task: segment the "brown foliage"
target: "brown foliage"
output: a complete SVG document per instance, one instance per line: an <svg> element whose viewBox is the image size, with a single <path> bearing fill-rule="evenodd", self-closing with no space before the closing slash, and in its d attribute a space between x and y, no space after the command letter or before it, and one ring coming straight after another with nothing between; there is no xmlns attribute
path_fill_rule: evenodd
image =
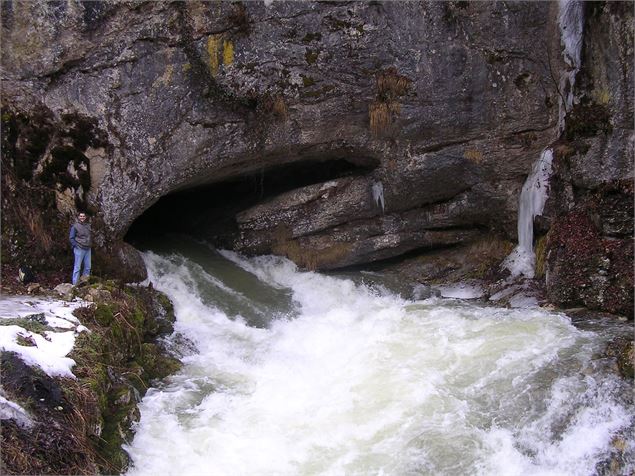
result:
<svg viewBox="0 0 635 476"><path fill-rule="evenodd" d="M378 97L383 100L392 100L404 95L408 92L412 81L406 77L398 73L394 66L380 72L376 78L376 86Z"/></svg>
<svg viewBox="0 0 635 476"><path fill-rule="evenodd" d="M374 136L388 135L392 135L395 131L393 126L401 111L401 106L398 101L398 98L404 95L409 91L412 81L406 77L399 74L393 66L380 72L376 77L376 89L377 95L375 100L369 106L369 117L370 129Z"/></svg>
<svg viewBox="0 0 635 476"><path fill-rule="evenodd" d="M288 117L288 108L286 103L284 99L281 95L270 95L268 94L263 97L259 103L259 109L265 114L274 116L277 120L286 121Z"/></svg>

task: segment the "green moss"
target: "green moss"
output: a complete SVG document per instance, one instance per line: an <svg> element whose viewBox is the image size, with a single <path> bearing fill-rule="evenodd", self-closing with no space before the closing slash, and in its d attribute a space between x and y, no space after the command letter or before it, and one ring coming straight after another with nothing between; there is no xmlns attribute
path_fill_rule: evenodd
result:
<svg viewBox="0 0 635 476"><path fill-rule="evenodd" d="M317 62L319 55L319 51L310 49L307 48L305 55L306 62L310 65L314 64Z"/></svg>
<svg viewBox="0 0 635 476"><path fill-rule="evenodd" d="M109 304L101 303L96 306L94 314L96 322L104 327L109 326L113 322L115 310L113 305Z"/></svg>
<svg viewBox="0 0 635 476"><path fill-rule="evenodd" d="M181 363L177 359L164 355L159 347L152 343L144 343L142 346L142 351L136 361L144 370L144 376L148 383L152 380L159 379L175 373L181 368Z"/></svg>
<svg viewBox="0 0 635 476"><path fill-rule="evenodd" d="M313 41L317 41L321 40L322 36L321 33L317 32L315 33L308 33L303 37L302 42L306 44L310 43Z"/></svg>
<svg viewBox="0 0 635 476"><path fill-rule="evenodd" d="M19 326L23 328L27 331L35 333L42 335L47 331L54 331L53 328L36 320L27 318L10 318L8 319L0 319L0 326L4 326L15 325Z"/></svg>
<svg viewBox="0 0 635 476"><path fill-rule="evenodd" d="M600 133L609 133L612 131L611 116L609 109L606 104L589 103L585 104L575 104L573 110L567 113L565 124L565 135L566 139L571 141L577 138L581 138L594 136Z"/></svg>
<svg viewBox="0 0 635 476"><path fill-rule="evenodd" d="M128 458L121 446L131 435L131 425L140 418L134 397L135 389L143 396L153 380L163 378L178 371L181 365L179 361L164 354L162 348L151 342L143 342L157 335L145 332L159 314L163 320L173 317L173 306L168 297L151 288L135 287L123 287L115 281L102 281L91 284L90 288L111 290L111 300L83 310L77 313L81 320L88 325L97 322L90 333L84 332L77 337L75 347L70 356L78 362L74 370L82 388L90 393L98 412L90 420L90 427L100 426L103 421L101 433L95 443L97 452L102 460L98 463L105 474L118 474L126 469Z"/></svg>
<svg viewBox="0 0 635 476"><path fill-rule="evenodd" d="M309 87L315 85L315 81L312 77L303 75L301 75L304 87Z"/></svg>

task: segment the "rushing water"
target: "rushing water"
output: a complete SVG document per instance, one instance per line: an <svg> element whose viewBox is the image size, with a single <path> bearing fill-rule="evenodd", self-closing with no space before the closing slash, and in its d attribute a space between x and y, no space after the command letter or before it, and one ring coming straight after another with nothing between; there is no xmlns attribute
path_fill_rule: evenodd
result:
<svg viewBox="0 0 635 476"><path fill-rule="evenodd" d="M301 475L530 474L573 475L594 474L597 465L609 457L615 435L628 432L634 417L626 385L607 371L600 355L607 339L626 330L607 324L598 332L578 330L566 316L537 309L503 309L447 299L405 300L382 287L371 288L340 277L298 271L290 261L273 257L243 258L227 251L219 254L205 245L181 241L178 252L160 249L144 254L152 283L172 298L177 316L176 332L188 338L196 348L183 357L184 369L147 393L141 405L141 420L129 449L133 462L129 475Z"/></svg>

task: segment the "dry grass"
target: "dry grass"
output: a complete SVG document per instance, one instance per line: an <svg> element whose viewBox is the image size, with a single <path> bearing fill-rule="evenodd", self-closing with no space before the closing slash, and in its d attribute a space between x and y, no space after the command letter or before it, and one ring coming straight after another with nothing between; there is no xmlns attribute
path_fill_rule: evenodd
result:
<svg viewBox="0 0 635 476"><path fill-rule="evenodd" d="M398 98L408 93L412 81L406 77L399 74L393 66L380 72L376 77L376 99L369 106L369 121L372 134L377 137L383 135L390 135L396 132L394 126L401 111L401 106L398 101Z"/></svg>
<svg viewBox="0 0 635 476"><path fill-rule="evenodd" d="M546 268L546 253L548 237L548 233L547 235L540 237L537 241L535 247L535 278L541 279L545 276Z"/></svg>
<svg viewBox="0 0 635 476"><path fill-rule="evenodd" d="M273 236L276 241L271 250L276 254L285 256L301 267L310 270L315 270L336 264L344 258L349 255L352 247L351 243L336 243L328 247L319 249L311 248L301 244L298 239L292 239L292 234L290 229L284 225L280 225L273 231Z"/></svg>
<svg viewBox="0 0 635 476"><path fill-rule="evenodd" d="M266 94L261 100L259 104L259 108L264 114L272 116L281 121L286 121L288 118L288 108L286 103L284 99L281 95L272 95Z"/></svg>
<svg viewBox="0 0 635 476"><path fill-rule="evenodd" d="M483 162L484 158L483 153L475 149L466 149L463 155L465 159L469 160L477 164L479 164Z"/></svg>
<svg viewBox="0 0 635 476"><path fill-rule="evenodd" d="M384 132L388 131L401 111L401 107L400 104L394 101L387 102L375 101L369 105L369 118L371 131L375 136L379 136Z"/></svg>
<svg viewBox="0 0 635 476"><path fill-rule="evenodd" d="M564 143L562 143L554 147L554 154L556 158L561 159L565 159L572 156L575 152L575 150L571 145Z"/></svg>
<svg viewBox="0 0 635 476"><path fill-rule="evenodd" d="M376 78L376 86L378 97L384 100L393 100L406 94L409 90L412 81L406 77L399 74L394 66L380 72Z"/></svg>

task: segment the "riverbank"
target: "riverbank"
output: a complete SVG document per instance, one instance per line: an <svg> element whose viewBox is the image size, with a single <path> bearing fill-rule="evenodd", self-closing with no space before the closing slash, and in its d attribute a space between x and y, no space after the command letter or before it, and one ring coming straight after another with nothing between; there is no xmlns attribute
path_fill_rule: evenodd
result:
<svg viewBox="0 0 635 476"><path fill-rule="evenodd" d="M181 364L168 354L160 339L172 332L174 319L173 307L167 297L150 286L127 286L115 281L92 279L84 285L67 290L63 296L43 286L27 295L27 287L5 283L0 308L0 333L2 380L0 411L2 418L2 473L8 474L116 474L127 468L128 458L121 445L132 437L131 426L140 418L137 405L153 381L175 372Z"/></svg>

